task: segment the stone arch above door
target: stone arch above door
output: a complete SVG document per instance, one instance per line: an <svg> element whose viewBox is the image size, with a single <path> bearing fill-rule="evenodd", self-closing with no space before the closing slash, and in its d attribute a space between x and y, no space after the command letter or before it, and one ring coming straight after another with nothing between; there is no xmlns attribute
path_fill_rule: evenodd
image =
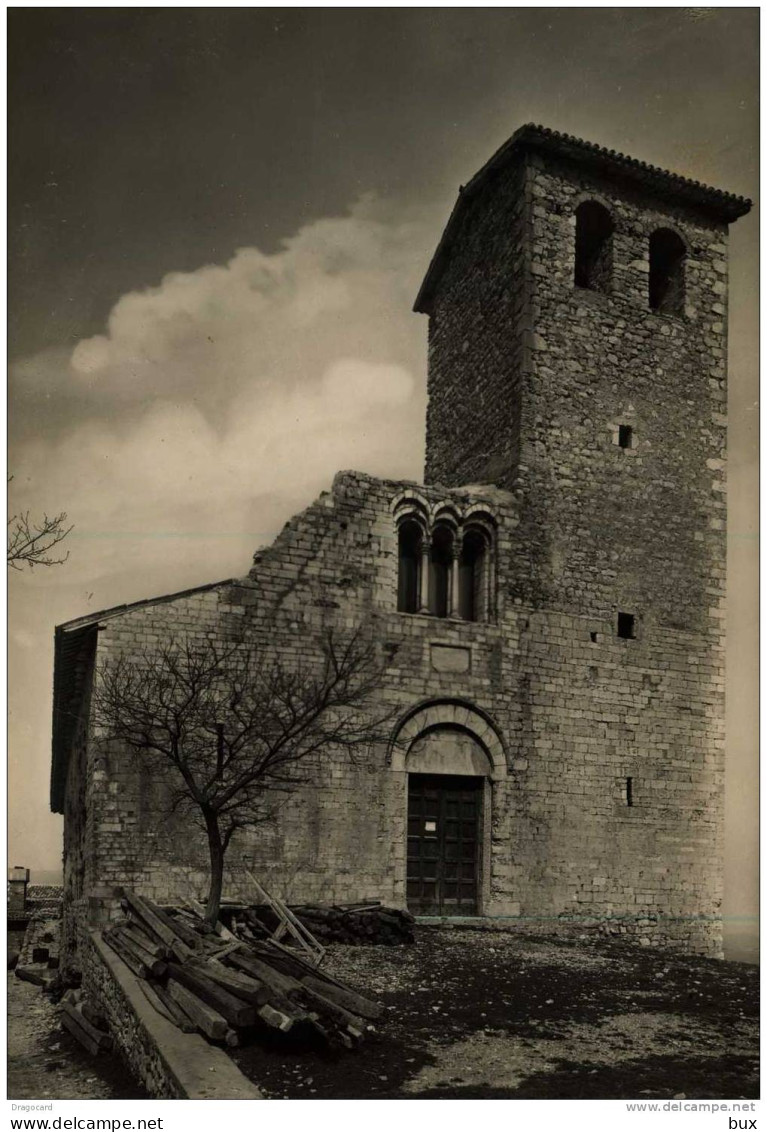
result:
<svg viewBox="0 0 767 1132"><path fill-rule="evenodd" d="M484 769L443 771L452 774L484 774L495 781L507 777L507 765L503 743L497 730L488 717L470 704L456 699L423 703L411 710L400 722L391 740L389 758L393 770L421 772L420 767L411 764L410 755L420 760L438 758L434 752L426 754L428 744L420 751L413 751L415 744L430 732L439 730L443 737L447 731L461 733L474 740L481 750L472 756L469 745L462 746L457 739L453 745L455 749L448 757L456 760L456 765L481 765L481 754L486 755L488 766Z"/></svg>
<svg viewBox="0 0 767 1132"><path fill-rule="evenodd" d="M485 749L471 732L462 728L442 725L423 732L415 738L406 755L405 768L408 773L435 775L492 777L492 764Z"/></svg>

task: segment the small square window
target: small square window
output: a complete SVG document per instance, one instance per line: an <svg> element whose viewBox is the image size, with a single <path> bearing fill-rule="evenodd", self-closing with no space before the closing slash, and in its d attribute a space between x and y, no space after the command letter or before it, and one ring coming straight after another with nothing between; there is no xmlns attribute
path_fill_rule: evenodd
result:
<svg viewBox="0 0 767 1132"><path fill-rule="evenodd" d="M634 615L626 612L618 612L617 633L618 637L631 640L636 638L636 621Z"/></svg>
<svg viewBox="0 0 767 1132"><path fill-rule="evenodd" d="M625 450L633 447L633 429L630 425L620 424L618 431L618 445Z"/></svg>

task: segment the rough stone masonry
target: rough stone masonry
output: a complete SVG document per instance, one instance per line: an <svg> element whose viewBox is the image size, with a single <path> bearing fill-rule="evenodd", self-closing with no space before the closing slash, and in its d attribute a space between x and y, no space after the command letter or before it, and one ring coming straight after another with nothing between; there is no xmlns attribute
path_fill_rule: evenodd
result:
<svg viewBox="0 0 767 1132"><path fill-rule="evenodd" d="M380 700L399 709L390 740L350 760L325 752L272 825L232 842L225 881L228 896L248 898L247 869L290 902L378 900L432 916L504 917L518 926L595 925L714 956L721 951L723 828L727 232L750 202L542 127L525 126L462 189L415 305L430 318L426 486L340 472L329 491L291 521L245 577L87 616L56 628L52 809L64 813L64 962L75 966L83 927L110 915L121 884L166 902L206 888L205 838L171 820L162 786L126 751L97 742L89 699L103 657L144 654L173 637L239 641L295 661L317 654L326 628L371 633L384 669Z"/></svg>

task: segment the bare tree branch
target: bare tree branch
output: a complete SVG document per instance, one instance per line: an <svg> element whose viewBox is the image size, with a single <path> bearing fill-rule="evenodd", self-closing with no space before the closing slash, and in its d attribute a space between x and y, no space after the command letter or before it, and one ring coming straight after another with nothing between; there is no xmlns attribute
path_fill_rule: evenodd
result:
<svg viewBox="0 0 767 1132"><path fill-rule="evenodd" d="M395 708L382 708L378 694L383 674L373 645L359 631L339 640L328 630L314 659L287 665L275 655L239 644L221 646L212 640L174 640L150 656L109 658L99 668L93 697L97 724L104 739L114 740L171 774L168 809L195 812L206 830L210 852L211 884L207 913L213 922L218 917L225 855L235 833L258 824L274 814L276 803L309 779L323 753L342 753L353 761L358 752L388 738Z"/></svg>
<svg viewBox="0 0 767 1132"><path fill-rule="evenodd" d="M62 557L51 555L53 550L72 532L73 526L66 526L67 514L63 512L50 518L46 513L41 521L30 518L30 511L15 513L8 521L7 560L10 567L20 571L26 566L31 569L37 566L52 566L64 564L69 556L69 551Z"/></svg>

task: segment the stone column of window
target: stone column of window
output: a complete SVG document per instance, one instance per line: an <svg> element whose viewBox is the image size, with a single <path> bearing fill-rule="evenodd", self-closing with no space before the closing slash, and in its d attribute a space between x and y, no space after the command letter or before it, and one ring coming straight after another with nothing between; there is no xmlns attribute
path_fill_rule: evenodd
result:
<svg viewBox="0 0 767 1132"><path fill-rule="evenodd" d="M488 622L493 619L494 591L495 565L495 546L493 540L487 539L483 558L482 569L481 588L480 611L482 620Z"/></svg>
<svg viewBox="0 0 767 1132"><path fill-rule="evenodd" d="M461 552L460 540L456 537L453 542L449 571L448 586L448 618L460 618L460 573L459 569Z"/></svg>
<svg viewBox="0 0 767 1132"><path fill-rule="evenodd" d="M420 573L419 596L419 613L424 614L430 614L430 586L429 582L430 572L430 565L431 545L429 539L425 534L421 541L420 552Z"/></svg>

